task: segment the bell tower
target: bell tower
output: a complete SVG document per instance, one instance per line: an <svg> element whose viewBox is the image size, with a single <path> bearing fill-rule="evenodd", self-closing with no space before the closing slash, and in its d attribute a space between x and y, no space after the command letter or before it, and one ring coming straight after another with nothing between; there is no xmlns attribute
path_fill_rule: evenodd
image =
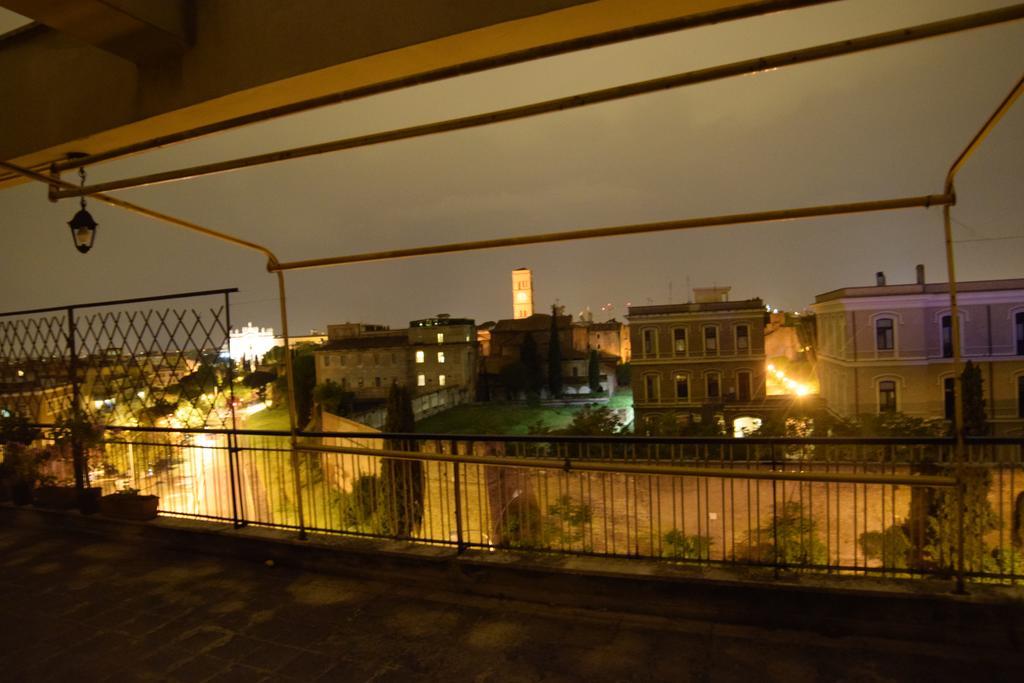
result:
<svg viewBox="0 0 1024 683"><path fill-rule="evenodd" d="M513 305L514 319L520 319L530 317L533 313L533 298L532 275L531 271L527 268L519 268L512 271Z"/></svg>

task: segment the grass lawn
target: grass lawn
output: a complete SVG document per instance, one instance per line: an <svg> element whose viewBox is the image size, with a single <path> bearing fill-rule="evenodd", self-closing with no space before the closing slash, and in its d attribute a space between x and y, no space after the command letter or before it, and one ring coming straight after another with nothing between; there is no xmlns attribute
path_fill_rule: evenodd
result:
<svg viewBox="0 0 1024 683"><path fill-rule="evenodd" d="M583 408L583 404L563 407L534 406L498 402L462 405L416 422L416 431L420 433L459 434L496 434L515 435L528 434L531 426L538 423L552 429L560 429L569 425L577 412ZM632 394L628 389L616 394L607 405L613 409L632 407Z"/></svg>
<svg viewBox="0 0 1024 683"><path fill-rule="evenodd" d="M240 425L242 429L261 430L272 430L289 431L290 427L288 411L286 407L282 406L275 406L275 407L257 412L251 415L240 418Z"/></svg>

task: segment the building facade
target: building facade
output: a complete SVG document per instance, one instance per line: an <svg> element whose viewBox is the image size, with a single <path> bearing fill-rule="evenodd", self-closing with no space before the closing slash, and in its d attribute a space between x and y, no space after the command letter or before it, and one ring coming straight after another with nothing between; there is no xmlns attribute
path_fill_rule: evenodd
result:
<svg viewBox="0 0 1024 683"><path fill-rule="evenodd" d="M666 415L674 415L681 419L694 419L696 415L721 414L729 424L736 417L764 413L766 374L764 342L765 310L760 298L740 301L709 301L694 303L630 307L628 317L632 351L632 381L637 432L642 434L647 425L658 422Z"/></svg>
<svg viewBox="0 0 1024 683"><path fill-rule="evenodd" d="M408 385L415 396L447 387L460 387L472 392L475 387L478 358L475 322L468 319L457 319L442 315L435 318L412 321L407 329L393 330L377 325L348 324L328 327L332 336L322 349L315 351L317 384L332 381L355 394L357 399L386 399L392 384Z"/></svg>
<svg viewBox="0 0 1024 683"><path fill-rule="evenodd" d="M512 271L513 320L528 318L534 314L533 301L533 293L532 272L526 268L519 268Z"/></svg>
<svg viewBox="0 0 1024 683"><path fill-rule="evenodd" d="M916 284L886 285L883 277L877 286L844 288L818 295L812 309L816 315L818 372L822 396L831 412L848 417L894 411L921 418L952 419L955 382L948 284L940 283L925 284L921 268ZM963 361L971 360L981 369L987 416L995 434L1024 434L1024 279L961 282L957 285Z"/></svg>

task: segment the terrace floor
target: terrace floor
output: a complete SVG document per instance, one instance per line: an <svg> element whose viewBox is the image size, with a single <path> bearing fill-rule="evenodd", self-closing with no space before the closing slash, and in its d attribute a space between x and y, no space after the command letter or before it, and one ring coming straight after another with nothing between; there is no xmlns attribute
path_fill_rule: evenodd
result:
<svg viewBox="0 0 1024 683"><path fill-rule="evenodd" d="M147 542L124 543L58 529L0 527L0 668L6 681L262 681L275 680L406 681L414 680L515 681L567 680L770 681L1024 680L1024 664L1018 655L980 652L971 648L747 627L604 611L556 607L442 591L430 592L419 586L319 574L243 560L164 550Z"/></svg>

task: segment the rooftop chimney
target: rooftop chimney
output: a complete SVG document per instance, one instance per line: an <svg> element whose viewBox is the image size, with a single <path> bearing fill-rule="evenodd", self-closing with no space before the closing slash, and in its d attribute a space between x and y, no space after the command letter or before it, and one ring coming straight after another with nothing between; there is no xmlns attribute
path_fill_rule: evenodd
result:
<svg viewBox="0 0 1024 683"><path fill-rule="evenodd" d="M885 273L879 270L876 274L876 286L885 286L886 284Z"/></svg>
<svg viewBox="0 0 1024 683"><path fill-rule="evenodd" d="M916 267L916 283L920 285L925 285L925 268L923 264L918 264Z"/></svg>

